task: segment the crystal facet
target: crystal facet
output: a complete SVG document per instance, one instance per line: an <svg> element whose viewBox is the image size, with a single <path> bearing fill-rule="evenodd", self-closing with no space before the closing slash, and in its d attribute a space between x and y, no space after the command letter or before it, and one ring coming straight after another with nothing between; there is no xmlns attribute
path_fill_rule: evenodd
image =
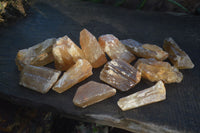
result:
<svg viewBox="0 0 200 133"><path fill-rule="evenodd" d="M171 38L172 37L166 39L165 38L163 47L169 54L169 59L174 65L175 66L180 69L191 69L195 66L194 65L189 56L181 49L180 48L176 42Z"/></svg>
<svg viewBox="0 0 200 133"><path fill-rule="evenodd" d="M80 44L84 54L85 58L90 62L93 67L93 68L97 68L101 66L107 62L107 60L105 56L105 54L101 48L101 47L94 35L91 34L88 30L84 29L80 32Z"/></svg>
<svg viewBox="0 0 200 133"><path fill-rule="evenodd" d="M53 88L53 90L59 93L61 93L67 90L76 84L84 80L93 74L92 71L92 67L91 65L87 60L83 59L78 59L75 65L74 65L66 71L63 75L58 81Z"/></svg>
<svg viewBox="0 0 200 133"><path fill-rule="evenodd" d="M129 63L130 63L134 60L136 59L134 55L126 49L126 48L114 35L110 34L105 34L107 35L103 35L98 38L100 39L98 39L101 46L111 59L120 59L125 61Z"/></svg>
<svg viewBox="0 0 200 133"><path fill-rule="evenodd" d="M132 66L126 62L122 60L118 59L113 59L113 60L107 63L104 67L100 74L100 79L105 82L118 89L122 91L127 91L133 87L138 83L140 82L141 77L141 73L136 69Z"/></svg>
<svg viewBox="0 0 200 133"><path fill-rule="evenodd" d="M125 97L119 99L119 101L117 103L120 108L124 111L128 110L142 106L153 103L161 101L166 99L166 90L163 82L162 81L158 81L155 85L151 87L135 93Z"/></svg>
<svg viewBox="0 0 200 133"><path fill-rule="evenodd" d="M136 68L142 73L142 77L147 79L153 82L161 80L165 83L172 83L176 82L178 83L182 81L183 77L182 73L175 67L172 66L167 62L158 61L153 58L147 59L142 59L144 58L140 59L135 63L135 68Z"/></svg>
<svg viewBox="0 0 200 133"><path fill-rule="evenodd" d="M108 98L116 94L116 89L113 88L107 85L100 83L92 81L89 81L89 82L79 87L74 97L73 102L75 105L80 107L84 108L95 103L99 102Z"/></svg>
<svg viewBox="0 0 200 133"><path fill-rule="evenodd" d="M41 93L47 93L51 88L57 80L59 76L61 73L60 71L52 69L45 67L41 67L29 65L25 65L24 69L21 72L20 78L20 82L19 84L30 89L37 91Z"/></svg>

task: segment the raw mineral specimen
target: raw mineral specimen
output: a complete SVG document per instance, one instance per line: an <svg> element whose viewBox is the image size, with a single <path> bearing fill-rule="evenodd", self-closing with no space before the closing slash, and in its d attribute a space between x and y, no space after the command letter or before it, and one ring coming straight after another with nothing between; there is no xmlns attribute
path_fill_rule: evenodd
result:
<svg viewBox="0 0 200 133"><path fill-rule="evenodd" d="M161 101L166 99L166 90L163 82L162 81L158 81L155 85L151 87L141 91L135 93L125 97L119 99L119 101L117 103L120 108L124 111L128 110L142 106L153 103Z"/></svg>
<svg viewBox="0 0 200 133"><path fill-rule="evenodd" d="M116 94L116 89L113 88L107 85L100 83L92 81L89 81L89 82L79 87L73 99L73 103L77 106L84 108L95 103L99 102L108 98Z"/></svg>
<svg viewBox="0 0 200 133"><path fill-rule="evenodd" d="M84 54L85 58L90 62L93 67L93 68L97 68L101 66L107 62L107 60L105 56L105 54L101 48L100 44L99 44L94 35L91 34L88 30L84 29L80 32L80 44Z"/></svg>
<svg viewBox="0 0 200 133"><path fill-rule="evenodd" d="M158 61L153 58L148 59L144 59L142 58L137 61L134 66L142 73L142 77L147 79L153 82L161 80L165 83L172 83L176 82L178 83L182 81L183 77L182 73L175 67L172 66L167 62Z"/></svg>
<svg viewBox="0 0 200 133"><path fill-rule="evenodd" d="M133 87L138 83L140 82L141 77L141 73L136 69L132 66L126 62L122 60L118 59L113 59L113 60L107 63L102 70L100 74L100 79L105 82L118 89L122 91L127 91Z"/></svg>
<svg viewBox="0 0 200 133"><path fill-rule="evenodd" d="M56 40L55 38L50 38L52 39L48 39L42 42L27 49L23 49L18 51L16 58L16 63L18 67L18 71L19 69L20 71L24 68L22 67L27 64L37 66L43 66L47 64L52 62L54 60L53 58L52 51L52 47Z"/></svg>
<svg viewBox="0 0 200 133"><path fill-rule="evenodd" d="M92 71L92 67L91 65L87 60L83 59L78 59L75 65L74 65L66 71L63 75L58 81L53 88L53 90L59 93L61 93L67 90L76 84L84 80L93 74Z"/></svg>
<svg viewBox="0 0 200 133"><path fill-rule="evenodd" d="M37 91L41 93L47 93L51 88L57 80L59 76L61 73L60 71L52 69L45 67L41 67L29 65L25 65L23 70L21 72L20 78L20 82L19 84L30 89Z"/></svg>
<svg viewBox="0 0 200 133"><path fill-rule="evenodd" d="M139 57L148 58L155 58L157 60L164 60L168 57L168 53L164 51L163 50L163 49L158 46L150 44L142 44L132 39L128 39L126 40L120 40L122 41L120 42L126 46L128 50L134 54Z"/></svg>
<svg viewBox="0 0 200 133"><path fill-rule="evenodd" d="M98 39L101 46L111 59L120 59L125 61L129 63L130 63L134 60L136 59L134 55L126 49L126 48L114 35L110 34L105 34L107 35L103 35L98 38L100 39Z"/></svg>
<svg viewBox="0 0 200 133"><path fill-rule="evenodd" d="M163 47L169 54L169 59L174 65L175 66L180 69L191 69L195 66L194 65L189 56L181 49L180 48L176 42L171 38L172 37L166 39L165 38Z"/></svg>

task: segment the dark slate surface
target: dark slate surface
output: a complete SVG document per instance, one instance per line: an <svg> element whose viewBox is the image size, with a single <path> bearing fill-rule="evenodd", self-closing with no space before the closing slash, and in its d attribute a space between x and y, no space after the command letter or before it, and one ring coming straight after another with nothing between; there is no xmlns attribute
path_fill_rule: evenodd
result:
<svg viewBox="0 0 200 133"><path fill-rule="evenodd" d="M68 117L96 122L126 129L130 131L143 132L200 132L200 100L199 96L200 92L200 71L199 67L200 63L200 17L196 16L181 16L158 13L146 13L108 6L86 2L80 2L75 0L71 1L49 1L47 0L42 2L36 1L30 11L30 15L5 28L0 28L0 96L6 99L31 106L38 106L39 108L55 110L64 114ZM124 112L120 110L116 103L118 99L138 91L154 85L153 83L143 80L134 88L127 92L117 92L117 95L113 97L84 109L73 106L72 99L78 86L83 84L88 81L93 80L101 82L99 79L99 73L102 68L92 70L95 74L83 82L78 84L62 94L58 94L52 90L48 93L44 95L27 89L18 85L19 79L19 73L14 61L16 54L19 49L27 48L48 38L64 36L66 34L74 41L79 44L79 32L85 27L97 37L102 34L111 33L115 35L120 39L124 39L131 38L144 43L152 43L161 46L165 37L173 37L181 47L189 54L195 65L195 68L191 70L180 70L184 75L183 81L179 84L167 84L167 100Z"/></svg>

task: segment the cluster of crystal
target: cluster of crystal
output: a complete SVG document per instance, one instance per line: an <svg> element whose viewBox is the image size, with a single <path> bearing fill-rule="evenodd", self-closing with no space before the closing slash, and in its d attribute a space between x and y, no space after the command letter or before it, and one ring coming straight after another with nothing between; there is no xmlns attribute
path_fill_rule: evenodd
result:
<svg viewBox="0 0 200 133"><path fill-rule="evenodd" d="M29 65L39 66L43 66L53 61L54 59L52 53L52 47L56 40L57 39L52 38L50 39L48 39L42 42L27 49L23 49L18 51L16 58L16 63L20 72L23 69L24 65L28 64Z"/></svg>
<svg viewBox="0 0 200 133"><path fill-rule="evenodd" d="M84 29L80 32L80 44L85 57L85 59L86 59L90 62L93 67L93 68L97 68L101 66L107 62L107 60L105 54L101 48L101 47L94 35L91 34L88 30Z"/></svg>
<svg viewBox="0 0 200 133"><path fill-rule="evenodd" d="M172 66L167 62L158 61L153 58L147 59L142 59L144 58L140 59L135 63L135 68L136 68L142 73L142 77L147 79L153 82L161 80L165 83L172 83L176 82L178 83L182 81L183 77L182 73L175 67Z"/></svg>
<svg viewBox="0 0 200 133"><path fill-rule="evenodd" d="M113 35L111 34L105 34L107 35L103 35L98 38L100 39L98 39L101 46L104 51L105 52L106 52L108 56L112 59L120 59L125 61L129 63L136 59L134 55L126 49L126 47L119 41L120 40Z"/></svg>
<svg viewBox="0 0 200 133"><path fill-rule="evenodd" d="M181 49L180 48L176 42L170 37L171 38L168 38L164 40L164 44L163 46L164 50L168 52L169 54L169 59L174 65L175 66L180 69L191 69L195 66L194 65L189 56Z"/></svg>
<svg viewBox="0 0 200 133"><path fill-rule="evenodd" d="M77 64L75 64L66 71L63 75L58 81L53 88L53 90L59 93L61 93L67 90L76 84L84 80L93 74L92 71L92 67L91 65L87 60L83 59L78 59L76 63Z"/></svg>
<svg viewBox="0 0 200 133"><path fill-rule="evenodd" d="M126 46L128 50L134 54L139 57L148 58L155 58L157 60L163 60L167 59L168 55L168 53L164 51L163 50L163 49L156 45L148 44L142 44L132 39L129 39L125 40L121 40L121 43L125 45Z"/></svg>
<svg viewBox="0 0 200 133"><path fill-rule="evenodd" d="M141 73L136 69L132 66L126 62L122 60L118 59L113 59L113 60L107 63L104 67L100 74L100 79L105 82L118 89L122 91L127 91L133 87L138 83L140 82L141 78Z"/></svg>
<svg viewBox="0 0 200 133"><path fill-rule="evenodd" d="M43 93L47 93L58 79L58 78L61 73L60 71L44 67L41 67L29 65L25 65L23 70L21 72L20 78L20 82L19 84L23 86L38 92Z"/></svg>
<svg viewBox="0 0 200 133"><path fill-rule="evenodd" d="M162 81L158 81L155 85L151 87L135 93L125 97L119 99L119 101L117 103L120 108L124 111L128 110L142 106L153 103L165 100L166 98L166 90L163 82Z"/></svg>
<svg viewBox="0 0 200 133"><path fill-rule="evenodd" d="M95 103L99 102L108 98L116 94L116 89L113 88L107 85L100 83L92 81L89 81L89 82L79 87L73 99L73 103L77 106L84 108Z"/></svg>

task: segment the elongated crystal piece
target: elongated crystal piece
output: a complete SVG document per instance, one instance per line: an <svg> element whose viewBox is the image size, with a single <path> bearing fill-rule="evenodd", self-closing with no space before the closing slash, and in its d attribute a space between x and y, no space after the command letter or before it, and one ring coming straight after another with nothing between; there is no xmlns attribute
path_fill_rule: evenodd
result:
<svg viewBox="0 0 200 133"><path fill-rule="evenodd" d="M101 46L107 54L111 59L120 59L125 61L129 63L130 63L134 60L136 59L134 55L126 49L126 47L119 41L120 40L113 35L111 34L105 34L107 35L103 35L98 38L100 39L98 39Z"/></svg>
<svg viewBox="0 0 200 133"><path fill-rule="evenodd" d="M53 90L59 93L61 93L67 90L76 84L84 80L93 74L92 71L92 67L91 65L87 60L83 59L78 59L75 65L74 65L66 71L63 75L58 81L53 88Z"/></svg>
<svg viewBox="0 0 200 133"><path fill-rule="evenodd" d="M84 108L88 106L104 100L116 94L116 89L113 88L105 84L100 83L93 81L89 81L89 82L79 87L73 99L73 103L77 106Z"/></svg>
<svg viewBox="0 0 200 133"><path fill-rule="evenodd" d="M180 69L191 69L195 66L194 65L190 58L178 45L171 37L166 39L165 38L163 47L169 54L169 59L173 64L175 66Z"/></svg>
<svg viewBox="0 0 200 133"><path fill-rule="evenodd" d="M41 67L29 65L25 65L24 69L21 72L20 78L20 82L19 84L32 90L37 91L41 93L47 93L51 88L57 80L59 76L61 73L60 71L52 69L45 67Z"/></svg>
<svg viewBox="0 0 200 133"><path fill-rule="evenodd" d="M151 87L141 91L135 93L125 97L119 99L117 103L120 108L124 111L128 110L142 106L153 103L165 100L166 98L166 90L163 82L162 81L158 81L155 85Z"/></svg>
<svg viewBox="0 0 200 133"><path fill-rule="evenodd" d="M118 59L113 59L113 60L107 63L104 67L100 73L100 79L105 82L118 89L122 91L127 91L133 87L138 83L140 82L141 78L141 73L136 69L132 66L126 62L122 60Z"/></svg>

